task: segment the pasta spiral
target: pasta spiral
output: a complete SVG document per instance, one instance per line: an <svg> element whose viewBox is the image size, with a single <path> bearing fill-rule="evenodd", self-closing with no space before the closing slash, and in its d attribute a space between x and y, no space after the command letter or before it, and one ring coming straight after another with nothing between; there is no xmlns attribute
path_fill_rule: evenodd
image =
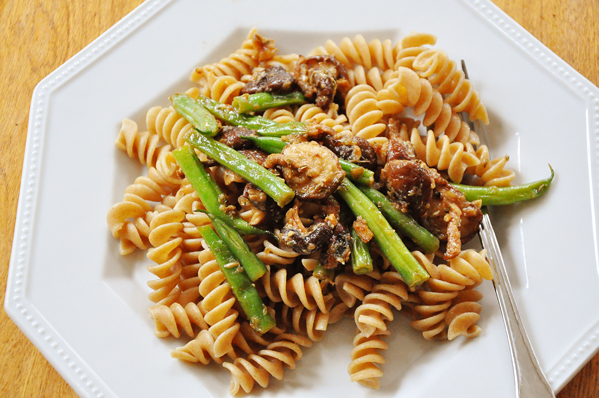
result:
<svg viewBox="0 0 599 398"><path fill-rule="evenodd" d="M159 138L149 132L139 132L137 123L129 119L123 119L116 142L116 146L122 150L126 151L129 157L138 159L141 163L150 167L155 165L162 151L171 149L168 146L159 146Z"/></svg>
<svg viewBox="0 0 599 398"><path fill-rule="evenodd" d="M374 287L371 293L367 294L364 298L363 302L357 307L354 313L354 317L356 324L362 333L367 337L371 336L376 332L383 332L387 330L386 322L393 320L394 317L390 307L391 306L400 311L402 307L401 301L408 299L407 287L399 277L392 274L397 272L388 272L383 275L381 282Z"/></svg>
<svg viewBox="0 0 599 398"><path fill-rule="evenodd" d="M515 177L514 171L504 168L509 158L508 156L504 156L494 159L490 159L489 151L487 145L481 145L476 151L476 157L480 160L480 164L475 167L469 169L471 173L479 177L483 182L485 186L509 186Z"/></svg>
<svg viewBox="0 0 599 398"><path fill-rule="evenodd" d="M177 338L181 336L180 329L182 329L189 337L195 337L193 326L194 324L202 330L207 330L208 326L204 319L203 309L195 303L189 303L184 307L178 303L174 303L169 306L161 305L155 305L149 308L150 315L155 322L155 333L157 337L165 338L172 335Z"/></svg>
<svg viewBox="0 0 599 398"><path fill-rule="evenodd" d="M417 32L412 32L400 40L400 50L397 54L394 69L398 69L400 67L406 67L412 69L415 58L421 53L431 48L427 46L436 44L436 37L432 34Z"/></svg>
<svg viewBox="0 0 599 398"><path fill-rule="evenodd" d="M286 268L282 268L272 274L269 266L269 270L261 279L266 294L271 301L275 303L281 302L290 307L294 307L301 304L310 311L317 308L324 313L328 313L327 302L329 297L324 293L319 280L312 276L306 279L300 272L287 279L288 272Z"/></svg>
<svg viewBox="0 0 599 398"><path fill-rule="evenodd" d="M413 61L413 69L417 72L420 77L426 78L434 85L441 94L445 95L444 101L451 105L454 112L468 112L471 121L476 120L480 120L485 124L489 123L486 107L482 103L478 93L473 89L470 81L465 78L464 72L458 69L455 61L450 60L446 52L438 49L430 49L419 54Z"/></svg>
<svg viewBox="0 0 599 398"><path fill-rule="evenodd" d="M239 95L245 84L230 76L222 76L216 77L211 71L207 75L206 83L202 89L202 95L212 98L214 100L224 104L232 104L233 98Z"/></svg>
<svg viewBox="0 0 599 398"><path fill-rule="evenodd" d="M258 258L266 265L271 265L275 267L279 267L287 265L292 264L299 255L298 253L288 248L284 248L276 245L265 239L263 242L264 249L257 254Z"/></svg>
<svg viewBox="0 0 599 398"><path fill-rule="evenodd" d="M352 133L356 136L366 139L371 139L382 135L386 129L386 124L381 122L384 113L377 107L377 100L376 91L368 85L362 84L354 87L349 91L346 97L346 110L351 128Z"/></svg>
<svg viewBox="0 0 599 398"><path fill-rule="evenodd" d="M338 132L343 131L346 127L347 118L343 115L339 115L337 112L338 107L336 104L332 104L327 112L314 104L310 103L306 103L298 108L294 115L296 121L305 122L314 122L322 124L332 128Z"/></svg>
<svg viewBox="0 0 599 398"><path fill-rule="evenodd" d="M460 117L443 99L441 93L434 88L428 80L419 77L415 72L408 68L404 67L399 67L396 72L396 76L387 81L383 93L391 99L395 97L396 101L405 107L412 107L415 116L423 116L422 124L426 127L434 126L433 130L436 137L445 134L451 141L470 142L476 138L471 138L472 132L466 123L462 121Z"/></svg>
<svg viewBox="0 0 599 398"><path fill-rule="evenodd" d="M466 171L473 167L477 166L481 163L476 154L472 145L459 142L450 142L450 139L444 135L437 139L432 131L429 131L425 141L421 137L416 129L413 129L410 136L410 140L414 148L418 158L426 163L429 167L433 167L440 171L447 171L449 178L452 182L460 183Z"/></svg>
<svg viewBox="0 0 599 398"><path fill-rule="evenodd" d="M207 247L199 254L199 259L201 266L199 273L201 281L199 288L201 296L204 297L201 304L205 313L204 318L206 322L210 327L209 332L215 339L214 353L219 357L227 353L233 349L232 344L234 338L240 328L240 324L237 320L239 313L234 307L236 300L232 293L229 285L225 280L224 274L220 270L213 253Z"/></svg>
<svg viewBox="0 0 599 398"><path fill-rule="evenodd" d="M378 91L383 89L384 85L389 79L393 77L394 73L394 69L387 69L383 71L377 67L366 69L361 65L357 65L352 69L348 69L348 80L351 87L361 84L368 84L376 90Z"/></svg>
<svg viewBox="0 0 599 398"><path fill-rule="evenodd" d="M380 338L389 335L389 330L378 332L369 336L362 332L357 333L353 341L354 348L351 353L351 361L348 367L348 371L351 382L355 381L364 386L378 390L380 386L379 380L383 375L382 371L376 364L382 364L386 361L379 351L388 350L388 345Z"/></svg>
<svg viewBox="0 0 599 398"><path fill-rule="evenodd" d="M302 347L310 347L312 343L307 337L285 333L276 337L274 341L265 348L256 354L249 355L247 359L242 358L238 358L232 363L226 362L222 365L231 372L230 395L236 395L242 390L247 393L251 392L256 382L263 388L267 388L271 376L278 380L282 380L283 376L283 366L294 370L296 362L303 357Z"/></svg>
<svg viewBox="0 0 599 398"><path fill-rule="evenodd" d="M177 148L185 144L185 135L194 129L188 121L175 111L175 109L171 106L164 108L159 106L155 106L148 110L146 117L146 122L149 132L157 135L157 137L161 138L173 147Z"/></svg>
<svg viewBox="0 0 599 398"><path fill-rule="evenodd" d="M255 28L251 30L239 49L227 57L223 58L219 62L195 68L190 77L191 81L198 82L201 87L207 79L208 74L211 73L216 77L223 76L231 76L238 80L244 75L252 74L252 70L262 62L270 60L274 56L274 52L268 48L269 43L269 39L264 39L258 34Z"/></svg>
<svg viewBox="0 0 599 398"><path fill-rule="evenodd" d="M489 265L484 257L485 251L479 252L470 249L462 251L457 257L449 260L447 264L435 265L424 255L417 251L413 253L416 258L425 268L432 277L425 283L429 290L419 290L418 295L423 302L413 308L420 315L419 319L412 321L412 326L423 333L423 337L427 339L438 338L454 338L459 335L476 335L481 332L475 324L478 320L478 314L475 309L476 305L469 304L465 305L459 305L478 294L466 293L481 283L483 279L492 279L492 273ZM449 308L453 306L456 307L448 318ZM451 337L446 328L451 325Z"/></svg>
<svg viewBox="0 0 599 398"><path fill-rule="evenodd" d="M149 245L148 237L150 233L149 216L148 212L152 211L153 206L152 202L160 202L170 191L169 187L163 186L154 180L159 173L152 173L153 168L151 168L147 177L141 176L136 178L135 182L126 188L123 201L114 204L109 210L107 214L107 223L111 232L115 238L120 239L120 255L126 255L138 248L144 250L148 249Z"/></svg>
<svg viewBox="0 0 599 398"><path fill-rule="evenodd" d="M285 123L289 122L296 121L295 116L290 106L275 108L268 109L264 112L263 117L277 122L278 123Z"/></svg>
<svg viewBox="0 0 599 398"><path fill-rule="evenodd" d="M183 240L179 235L183 228L182 222L185 216L183 212L164 206L161 207L157 206L155 210L155 214L150 222L150 231L149 240L153 248L148 250L147 257L155 263L154 265L149 265L147 270L159 278L148 282L148 286L154 291L148 295L150 300L156 303L169 305L177 299L180 293L177 287L182 269L182 265L180 259L183 251L180 246Z"/></svg>
<svg viewBox="0 0 599 398"><path fill-rule="evenodd" d="M398 51L398 44L394 45L390 40L381 41L377 39L367 42L365 38L361 35L356 35L353 40L347 37L342 39L339 45L328 39L324 47L319 47L311 52L310 55L333 55L343 64L348 68L353 68L354 64L360 65L367 69L374 67L378 67L384 70L393 68L395 64L395 58Z"/></svg>
<svg viewBox="0 0 599 398"><path fill-rule="evenodd" d="M329 323L329 313L323 313L317 308L310 310L301 305L298 305L292 308L284 305L281 311L283 322L286 330L294 329L298 335L306 335L313 341L318 341L322 339L324 330L325 332ZM328 301L332 304L333 298L330 296Z"/></svg>
<svg viewBox="0 0 599 398"><path fill-rule="evenodd" d="M200 363L206 365L213 361L217 363L222 363L222 358L214 353L215 342L214 337L206 330L201 330L195 338L187 343L185 346L177 348L171 352L171 357L189 362Z"/></svg>
<svg viewBox="0 0 599 398"><path fill-rule="evenodd" d="M368 276L364 275L357 275L353 274L340 274L335 277L335 288L339 297L348 308L353 308L357 301L364 301L365 292L370 292L375 285L376 281Z"/></svg>

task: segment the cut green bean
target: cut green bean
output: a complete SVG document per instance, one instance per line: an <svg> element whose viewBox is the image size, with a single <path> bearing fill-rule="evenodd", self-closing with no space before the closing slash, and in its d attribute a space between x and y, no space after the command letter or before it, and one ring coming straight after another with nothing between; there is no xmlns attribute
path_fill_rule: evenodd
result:
<svg viewBox="0 0 599 398"><path fill-rule="evenodd" d="M263 137L251 136L241 136L241 138L249 140L254 143L257 147L270 154L275 153L281 153L284 148L289 144L278 137L269 137L261 136Z"/></svg>
<svg viewBox="0 0 599 398"><path fill-rule="evenodd" d="M398 210L384 194L373 188L359 187L362 191L379 209L386 217L390 224L406 236L423 249L425 253L433 253L437 251L439 247L439 241L437 237L421 226L409 215Z"/></svg>
<svg viewBox="0 0 599 398"><path fill-rule="evenodd" d="M205 135L212 137L216 135L220 130L220 124L214 116L192 98L185 94L178 94L171 98L171 100L174 109L193 125L192 126Z"/></svg>
<svg viewBox="0 0 599 398"><path fill-rule="evenodd" d="M238 232L223 221L210 214L208 214L217 233L240 262L248 276L253 281L255 281L261 277L267 272L267 268L251 249Z"/></svg>
<svg viewBox="0 0 599 398"><path fill-rule="evenodd" d="M482 200L482 206L493 205L506 205L536 198L546 193L550 187L554 176L554 171L550 165L551 174L549 178L526 184L514 186L500 187L490 186L486 187L462 185L463 184L450 184L463 193L468 201Z"/></svg>
<svg viewBox="0 0 599 398"><path fill-rule="evenodd" d="M360 216L364 218L376 241L383 253L398 272L406 284L410 287L415 287L420 285L430 277L425 270L409 251L387 220L372 201L358 188L345 178L341 184L337 191L348 205L356 217Z"/></svg>
<svg viewBox="0 0 599 398"><path fill-rule="evenodd" d="M234 228L240 233L246 235L258 235L270 232L254 227L246 221L240 218L232 217L223 210L225 206L224 200L225 196L221 189L203 167L192 148L186 145L177 149L172 152L178 164L194 189L198 194L202 203L207 211L226 222Z"/></svg>
<svg viewBox="0 0 599 398"><path fill-rule="evenodd" d="M364 242L356 231L352 227L351 234L352 239L351 252L351 259L353 272L358 275L367 274L373 270L373 261L369 251L368 244Z"/></svg>
<svg viewBox="0 0 599 398"><path fill-rule="evenodd" d="M272 108L306 103L307 101L303 94L300 92L293 92L286 94L274 94L266 92L259 92L261 93L245 94L235 97L232 102L232 106L237 112L242 114L251 112L262 111Z"/></svg>
<svg viewBox="0 0 599 398"><path fill-rule="evenodd" d="M318 263L315 267L312 275L319 280L324 281L331 281L331 283L334 279L334 276L335 270L331 268L325 268L322 264Z"/></svg>
<svg viewBox="0 0 599 398"><path fill-rule="evenodd" d="M282 178L278 177L271 172L252 160L249 159L233 149L213 139L206 137L198 132L189 132L186 137L188 143L219 163L241 176L247 181L252 183L258 187L274 200L281 208L294 199L295 194L293 190L287 186Z"/></svg>
<svg viewBox="0 0 599 398"><path fill-rule="evenodd" d="M278 123L272 120L259 116L250 116L236 112L231 106L223 104L203 96L199 96L197 100L208 111L217 118L230 124L237 126L242 126L256 131L259 135L270 136L274 136L278 137L294 133L299 133L301 134L306 132L306 127L305 123L299 122Z"/></svg>
<svg viewBox="0 0 599 398"><path fill-rule="evenodd" d="M372 171L340 158L339 160L341 168L346 172L346 176L354 182L363 186L371 186L374 181L374 174ZM281 153L282 151L288 143L277 137L265 137L243 136L240 138L248 139L261 149L268 153Z"/></svg>
<svg viewBox="0 0 599 398"><path fill-rule="evenodd" d="M229 248L208 225L198 227L198 229L214 255L221 271L229 284L233 293L253 328L260 333L265 333L274 327L277 324L268 311L262 300L258 291Z"/></svg>

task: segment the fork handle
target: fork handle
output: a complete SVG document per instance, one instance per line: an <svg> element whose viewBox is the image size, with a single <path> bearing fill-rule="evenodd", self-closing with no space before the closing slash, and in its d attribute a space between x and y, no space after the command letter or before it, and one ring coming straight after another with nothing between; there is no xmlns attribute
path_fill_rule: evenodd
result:
<svg viewBox="0 0 599 398"><path fill-rule="evenodd" d="M487 250L487 257L495 275L493 282L507 334L513 364L516 392L516 398L536 398L555 397L554 393L543 373L526 332L524 325L519 315L511 287L499 247L488 213L484 209L481 227L480 236L483 247Z"/></svg>

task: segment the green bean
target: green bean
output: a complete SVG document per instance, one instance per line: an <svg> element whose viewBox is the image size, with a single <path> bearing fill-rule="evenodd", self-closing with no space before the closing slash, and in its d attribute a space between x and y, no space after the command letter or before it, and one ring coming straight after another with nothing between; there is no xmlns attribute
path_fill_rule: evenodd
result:
<svg viewBox="0 0 599 398"><path fill-rule="evenodd" d="M318 263L315 267L312 275L319 280L324 281L328 281L332 282L334 279L334 269L329 268L325 268L322 264Z"/></svg>
<svg viewBox="0 0 599 398"><path fill-rule="evenodd" d="M278 123L272 120L259 116L250 116L236 112L232 107L218 102L203 96L199 96L197 100L204 108L217 118L230 124L237 126L242 126L256 131L259 135L270 136L281 136L293 133L306 133L306 123L298 122Z"/></svg>
<svg viewBox="0 0 599 398"><path fill-rule="evenodd" d="M264 151L271 154L274 153L281 153L284 148L289 144L278 137L269 137L261 136L263 137L251 136L241 136L241 138L249 140L255 144L258 147Z"/></svg>
<svg viewBox="0 0 599 398"><path fill-rule="evenodd" d="M257 186L269 196L274 199L277 204L282 207L290 202L295 196L293 190L286 185L284 180L277 176L254 161L249 159L233 149L213 139L206 137L198 132L189 132L186 137L188 143L219 163L238 174L246 180Z"/></svg>
<svg viewBox="0 0 599 398"><path fill-rule="evenodd" d="M526 184L514 186L500 187L490 186L486 187L462 185L463 184L450 184L463 193L468 201L482 200L482 206L493 205L507 205L522 201L533 199L543 195L548 191L554 177L554 171L550 165L551 175L549 178Z"/></svg>
<svg viewBox="0 0 599 398"><path fill-rule="evenodd" d="M370 188L359 187L362 191L380 210L386 217L390 224L410 239L419 246L427 253L433 253L437 251L439 247L439 241L437 237L421 226L408 214L402 212L397 209L386 196L377 190Z"/></svg>
<svg viewBox="0 0 599 398"><path fill-rule="evenodd" d="M171 100L174 109L193 125L192 126L205 135L212 137L216 135L220 130L220 124L211 113L208 112L204 107L199 104L192 98L185 94L178 94L171 98Z"/></svg>
<svg viewBox="0 0 599 398"><path fill-rule="evenodd" d="M212 214L226 222L242 234L247 235L258 235L267 233L269 232L255 227L244 220L240 218L233 218L222 209L225 207L224 201L226 197L218 185L205 170L192 148L186 145L177 149L172 152L178 164L196 192L197 192L204 207Z"/></svg>
<svg viewBox="0 0 599 398"><path fill-rule="evenodd" d="M354 182L363 186L371 186L374 181L374 174L372 171L340 158L339 160L341 168L346 172L346 176ZM261 149L269 153L281 153L284 148L288 143L277 137L265 137L243 136L240 138L248 139Z"/></svg>
<svg viewBox="0 0 599 398"><path fill-rule="evenodd" d="M376 241L383 253L398 272L406 284L410 287L415 287L420 285L430 277L425 270L409 251L386 219L368 197L359 189L346 178L345 178L337 191L348 205L356 217L360 216L364 218Z"/></svg>
<svg viewBox="0 0 599 398"><path fill-rule="evenodd" d="M373 263L367 243L364 242L356 231L352 227L351 234L352 240L351 253L352 269L355 274L360 275L367 274L373 270Z"/></svg>
<svg viewBox="0 0 599 398"><path fill-rule="evenodd" d="M301 92L293 92L286 94L275 94L264 92L249 94L245 94L235 97L232 102L233 109L242 114L252 112L261 111L277 107L299 104L303 104L307 101Z"/></svg>
<svg viewBox="0 0 599 398"><path fill-rule="evenodd" d="M276 325L275 321L270 315L260 296L258 291L235 257L224 242L219 237L208 225L198 227L198 229L214 255L221 271L229 284L233 293L246 316L249 320L252 327L260 333L265 333L271 329Z"/></svg>
<svg viewBox="0 0 599 398"><path fill-rule="evenodd" d="M251 249L245 241L237 231L226 223L213 215L208 213L214 227L218 234L232 252L239 260L245 271L251 280L255 281L261 277L267 272L267 268Z"/></svg>

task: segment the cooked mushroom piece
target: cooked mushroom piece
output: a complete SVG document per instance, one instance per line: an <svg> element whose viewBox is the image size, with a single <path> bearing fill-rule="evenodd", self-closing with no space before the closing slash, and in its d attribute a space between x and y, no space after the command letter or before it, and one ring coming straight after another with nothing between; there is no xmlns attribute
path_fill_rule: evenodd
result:
<svg viewBox="0 0 599 398"><path fill-rule="evenodd" d="M289 186L295 193L298 198L303 199L316 200L325 199L335 192L345 176L345 171L341 168L338 157L331 151L315 142L306 142L287 145L280 154L270 154L262 166L269 169L277 166L281 168L284 179Z"/></svg>
<svg viewBox="0 0 599 398"><path fill-rule="evenodd" d="M279 238L294 251L301 254L307 255L315 252L325 245L330 242L332 236L339 219L339 205L331 198L322 205L317 203L316 204L320 211L313 215L314 221L309 227L305 226L300 215L301 207L304 203L296 199L292 208L288 210L285 216L285 224L279 234Z"/></svg>
<svg viewBox="0 0 599 398"><path fill-rule="evenodd" d="M236 150L254 148L254 144L250 141L240 137L247 136L257 136L256 131L240 126L223 126L220 133L217 135L216 139L220 142Z"/></svg>
<svg viewBox="0 0 599 398"><path fill-rule="evenodd" d="M343 106L345 101L345 97L350 87L346 68L333 56L325 55L306 57L300 56L293 73L296 80L305 97L313 100L321 109L328 109L329 105L337 99L337 102Z"/></svg>
<svg viewBox="0 0 599 398"><path fill-rule="evenodd" d="M411 144L407 142L399 143L392 139L389 142L389 158L394 159L389 161L381 171L381 180L386 186L389 196L403 212L408 212L424 227L441 241L446 243L446 250L444 256L447 260L460 254L462 244L466 243L476 235L482 218L482 211L472 203L466 200L463 194L453 187L434 169L429 167L423 162L415 158Z"/></svg>
<svg viewBox="0 0 599 398"><path fill-rule="evenodd" d="M254 74L241 91L242 94L252 94L262 92L269 92L281 94L290 92L295 86L295 78L280 65L274 65L258 71Z"/></svg>
<svg viewBox="0 0 599 398"><path fill-rule="evenodd" d="M344 264L348 261L351 254L351 236L350 232L343 223L339 222L334 229L326 250L322 251L320 259L321 263L325 269L335 268L339 263Z"/></svg>

